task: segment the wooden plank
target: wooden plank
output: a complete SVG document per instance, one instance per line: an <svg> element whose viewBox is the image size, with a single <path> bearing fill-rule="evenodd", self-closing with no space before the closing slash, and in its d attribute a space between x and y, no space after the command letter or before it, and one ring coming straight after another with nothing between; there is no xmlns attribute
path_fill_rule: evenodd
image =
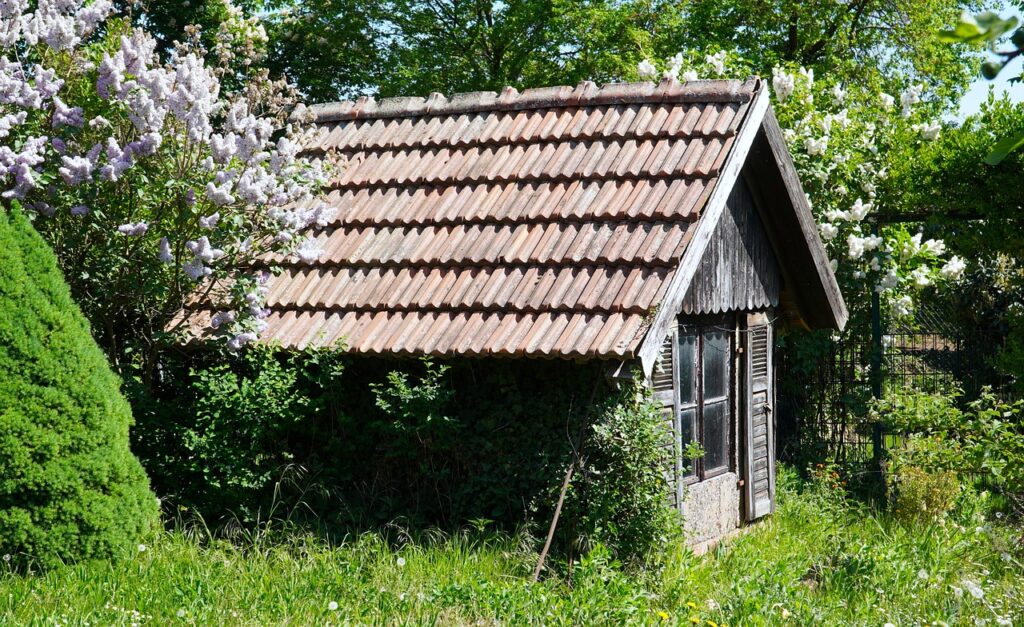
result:
<svg viewBox="0 0 1024 627"><path fill-rule="evenodd" d="M711 237L725 208L726 202L746 162L749 151L761 126L761 122L769 108L768 89L760 82L746 118L738 132L732 148L713 191L704 208L691 240L687 246L682 258L638 353L642 363L645 375L649 377L662 341L679 312L684 295L704 255Z"/></svg>
<svg viewBox="0 0 1024 627"><path fill-rule="evenodd" d="M774 113L769 110L764 116L762 130L751 147L746 178L754 194L773 248L779 259L783 278L798 305L800 315L810 327L843 329L847 320L848 313L819 234L809 205Z"/></svg>

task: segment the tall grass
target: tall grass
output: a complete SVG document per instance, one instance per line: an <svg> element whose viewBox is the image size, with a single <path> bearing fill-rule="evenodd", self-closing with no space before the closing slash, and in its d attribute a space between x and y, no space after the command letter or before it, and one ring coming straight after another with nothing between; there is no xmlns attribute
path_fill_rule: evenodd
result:
<svg viewBox="0 0 1024 627"><path fill-rule="evenodd" d="M881 514L849 502L828 487L800 482L788 471L780 476L780 509L772 518L706 556L696 556L682 545L668 547L663 568L625 573L600 546L573 568L571 582L558 575L534 584L529 581L537 544L523 534L508 536L475 529L452 534L424 533L414 538L397 528L386 534L363 534L332 545L319 538L271 529L221 540L200 525L182 525L115 563L70 564L39 575L0 574L0 623L53 625L205 624L383 624L441 625L477 623L608 624L736 624L931 625L1024 620L1020 583L1024 568L1013 544L1013 530L985 517L982 500L967 496L944 522L906 527Z"/></svg>

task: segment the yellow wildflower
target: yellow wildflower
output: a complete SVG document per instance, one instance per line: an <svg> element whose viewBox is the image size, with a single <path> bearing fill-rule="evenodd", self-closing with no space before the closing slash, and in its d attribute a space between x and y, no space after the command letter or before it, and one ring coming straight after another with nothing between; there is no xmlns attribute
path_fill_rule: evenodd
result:
<svg viewBox="0 0 1024 627"><path fill-rule="evenodd" d="M663 611L659 611L657 614L662 620L666 621L669 619L669 615L667 612Z"/></svg>

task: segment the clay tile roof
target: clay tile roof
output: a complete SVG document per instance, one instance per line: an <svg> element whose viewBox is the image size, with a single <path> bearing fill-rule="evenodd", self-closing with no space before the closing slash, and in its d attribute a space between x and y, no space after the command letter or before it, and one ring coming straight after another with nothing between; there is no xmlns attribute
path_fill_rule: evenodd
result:
<svg viewBox="0 0 1024 627"><path fill-rule="evenodd" d="M760 85L760 81L706 81L567 86L415 98L363 99L310 107L321 129L306 152L337 155L339 165L325 200L339 208L334 223L314 233L326 253L313 266L285 261L283 272L270 280L268 306L272 312L262 339L294 348L343 340L349 352L373 354L514 355L572 358L628 359L634 357L654 313L666 292ZM210 312L194 311L195 328L202 326Z"/></svg>

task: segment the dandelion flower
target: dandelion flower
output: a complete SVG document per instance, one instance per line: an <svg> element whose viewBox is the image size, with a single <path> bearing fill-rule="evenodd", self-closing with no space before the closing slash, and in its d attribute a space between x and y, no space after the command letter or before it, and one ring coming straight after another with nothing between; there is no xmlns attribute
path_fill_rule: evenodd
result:
<svg viewBox="0 0 1024 627"><path fill-rule="evenodd" d="M184 618L187 612L183 609L178 609L180 610L177 610L176 614L178 618Z"/></svg>
<svg viewBox="0 0 1024 627"><path fill-rule="evenodd" d="M339 605L336 601L332 601L328 603L328 610L331 611L337 611L339 607Z"/></svg>
<svg viewBox="0 0 1024 627"><path fill-rule="evenodd" d="M404 567L406 563L406 560L402 557L398 557L396 561L397 566L400 568Z"/></svg>
<svg viewBox="0 0 1024 627"><path fill-rule="evenodd" d="M143 552L147 551L147 546L144 544L139 544L137 547L138 552L142 553Z"/></svg>
<svg viewBox="0 0 1024 627"><path fill-rule="evenodd" d="M979 585L972 581L965 578L962 583L964 587L974 598L979 600L984 597L984 591Z"/></svg>

